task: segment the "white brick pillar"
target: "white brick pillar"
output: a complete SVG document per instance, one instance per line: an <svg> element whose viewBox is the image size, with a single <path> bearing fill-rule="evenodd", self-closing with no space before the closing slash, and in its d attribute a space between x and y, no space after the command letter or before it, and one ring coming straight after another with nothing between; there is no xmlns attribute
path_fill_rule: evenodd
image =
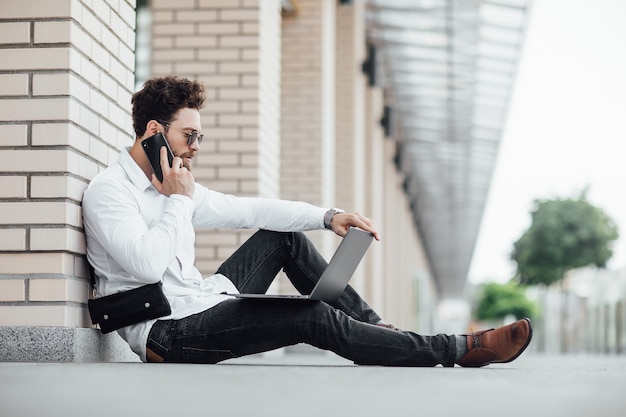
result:
<svg viewBox="0 0 626 417"><path fill-rule="evenodd" d="M99 332L92 329L86 307L89 291L80 209L82 193L91 177L115 159L121 147L131 144L130 96L133 84L135 1L98 2L69 0L3 0L0 10L0 173L2 183L0 197L0 360L51 360L55 361L98 360L109 354L102 350Z"/></svg>
<svg viewBox="0 0 626 417"><path fill-rule="evenodd" d="M279 0L152 0L153 24L153 75L178 75L201 81L207 87L207 104L201 113L205 139L192 171L197 181L215 190L240 195L279 197L280 143L280 30L281 9ZM208 275L249 236L250 232L222 230L198 231L196 241L196 264L203 274Z"/></svg>

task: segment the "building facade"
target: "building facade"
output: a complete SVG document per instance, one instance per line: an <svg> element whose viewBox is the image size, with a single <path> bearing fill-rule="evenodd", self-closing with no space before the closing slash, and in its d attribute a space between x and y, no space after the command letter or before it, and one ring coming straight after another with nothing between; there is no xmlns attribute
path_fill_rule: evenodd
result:
<svg viewBox="0 0 626 417"><path fill-rule="evenodd" d="M144 77L171 74L200 80L207 88L207 104L201 113L205 142L192 170L197 181L215 190L240 195L302 200L325 207L335 206L364 213L377 221L383 241L372 246L352 283L386 320L401 328L430 333L433 316L428 300L436 299L436 289L418 230L415 226L403 188L403 180L394 163L396 140L386 135L382 125L386 92L370 83L361 66L366 59L365 3L357 0L346 5L333 0L154 0L137 4L134 0L4 0L0 6L0 291L0 360L73 361L138 360L115 334L102 336L89 319L87 304L91 291L81 219L81 195L91 179L118 157L120 151L133 143L130 97ZM250 235L249 231L197 230L197 267L207 276ZM310 236L327 257L339 241L331 232L310 232ZM281 277L275 285L284 292L292 291Z"/></svg>

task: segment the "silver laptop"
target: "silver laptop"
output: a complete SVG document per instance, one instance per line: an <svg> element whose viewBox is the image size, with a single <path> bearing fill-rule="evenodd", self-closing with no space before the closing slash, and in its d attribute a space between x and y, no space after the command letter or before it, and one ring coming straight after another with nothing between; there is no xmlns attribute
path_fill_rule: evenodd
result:
<svg viewBox="0 0 626 417"><path fill-rule="evenodd" d="M367 250L373 238L372 234L358 228L352 227L342 240L327 267L324 271L317 284L309 295L283 295L261 294L227 294L234 297L241 298L264 299L279 299L312 300L333 301L340 297Z"/></svg>

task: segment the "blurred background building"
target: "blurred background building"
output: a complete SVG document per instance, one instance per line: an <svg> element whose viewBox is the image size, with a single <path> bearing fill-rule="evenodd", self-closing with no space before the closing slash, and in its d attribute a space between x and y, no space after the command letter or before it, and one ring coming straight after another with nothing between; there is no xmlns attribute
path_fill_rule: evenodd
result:
<svg viewBox="0 0 626 417"><path fill-rule="evenodd" d="M86 303L91 294L81 222L81 195L91 178L117 158L119 151L133 142L129 98L147 77L171 74L201 80L207 88L208 104L201 114L206 139L193 168L195 179L210 188L233 194L303 200L324 207L335 206L364 213L376 220L384 240L372 246L352 283L384 318L398 327L423 333L465 331L471 316L465 285L494 169L529 15L527 0L352 0L56 0L4 0L0 6L0 209L0 358L4 360L134 360L115 335L102 337L89 320ZM251 232L199 229L197 240L197 267L209 275ZM310 233L325 255L331 255L338 241L331 233ZM291 291L282 279L277 281L278 290Z"/></svg>

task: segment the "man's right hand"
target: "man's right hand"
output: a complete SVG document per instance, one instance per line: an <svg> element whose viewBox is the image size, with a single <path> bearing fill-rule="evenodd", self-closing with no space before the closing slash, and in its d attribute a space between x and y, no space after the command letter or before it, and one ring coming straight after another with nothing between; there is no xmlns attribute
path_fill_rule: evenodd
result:
<svg viewBox="0 0 626 417"><path fill-rule="evenodd" d="M169 166L167 155L167 149L163 146L160 150L160 162L163 174L163 182L160 182L153 173L151 182L158 192L169 197L171 194L178 194L193 198L195 183L193 176L189 170L183 166L183 160L178 157L173 157L172 167Z"/></svg>

